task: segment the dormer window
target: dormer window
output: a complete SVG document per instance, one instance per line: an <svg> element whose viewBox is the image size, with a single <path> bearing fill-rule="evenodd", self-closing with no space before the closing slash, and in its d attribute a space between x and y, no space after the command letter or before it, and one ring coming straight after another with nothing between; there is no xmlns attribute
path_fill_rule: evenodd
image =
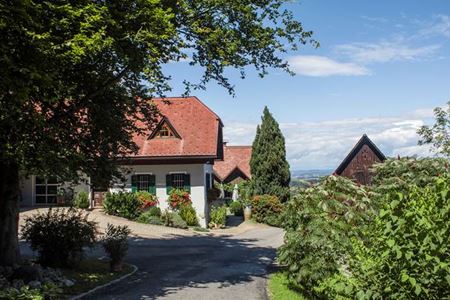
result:
<svg viewBox="0 0 450 300"><path fill-rule="evenodd" d="M163 119L160 123L156 128L154 132L150 137L150 139L162 139L177 138L181 138L167 119Z"/></svg>
<svg viewBox="0 0 450 300"><path fill-rule="evenodd" d="M171 130L168 126L167 124L163 124L161 128L159 130L155 135L155 138L168 138L175 137L175 136Z"/></svg>

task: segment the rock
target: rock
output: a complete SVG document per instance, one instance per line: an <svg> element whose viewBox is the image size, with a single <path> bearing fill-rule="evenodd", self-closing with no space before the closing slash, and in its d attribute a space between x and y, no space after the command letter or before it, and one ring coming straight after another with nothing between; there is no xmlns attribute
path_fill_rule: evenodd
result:
<svg viewBox="0 0 450 300"><path fill-rule="evenodd" d="M74 285L75 284L72 280L66 279L62 281L64 282L63 283L66 287L70 287Z"/></svg>
<svg viewBox="0 0 450 300"><path fill-rule="evenodd" d="M31 288L36 289L38 289L42 287L42 285L40 281L30 281L28 284Z"/></svg>

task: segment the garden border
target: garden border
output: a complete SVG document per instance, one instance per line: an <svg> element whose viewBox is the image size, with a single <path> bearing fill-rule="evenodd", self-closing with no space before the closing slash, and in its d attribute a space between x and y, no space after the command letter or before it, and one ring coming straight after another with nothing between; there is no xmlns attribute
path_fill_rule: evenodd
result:
<svg viewBox="0 0 450 300"><path fill-rule="evenodd" d="M88 291L78 295L68 299L72 300L76 300L81 299L102 289L111 285L118 283L123 280L129 277L138 271L138 267L136 265L130 264L129 265L134 269L129 273L124 275L119 278L118 278L107 283L96 287Z"/></svg>

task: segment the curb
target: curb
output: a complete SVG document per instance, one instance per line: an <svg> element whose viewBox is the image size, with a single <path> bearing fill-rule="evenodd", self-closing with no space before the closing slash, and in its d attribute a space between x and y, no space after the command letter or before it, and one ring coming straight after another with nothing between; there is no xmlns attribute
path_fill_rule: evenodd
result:
<svg viewBox="0 0 450 300"><path fill-rule="evenodd" d="M119 282L129 277L138 271L138 267L134 265L130 264L129 264L133 269L130 273L126 274L119 278L102 285L96 287L86 292L70 298L70 300L75 300L82 299L82 298L94 293L106 287L110 286Z"/></svg>

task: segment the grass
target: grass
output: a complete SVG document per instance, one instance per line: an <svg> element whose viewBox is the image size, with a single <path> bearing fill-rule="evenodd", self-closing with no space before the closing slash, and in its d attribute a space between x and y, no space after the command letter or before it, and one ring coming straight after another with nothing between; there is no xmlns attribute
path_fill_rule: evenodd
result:
<svg viewBox="0 0 450 300"><path fill-rule="evenodd" d="M272 300L306 300L306 298L290 284L287 278L286 273L282 272L278 272L270 275L268 283L269 297Z"/></svg>
<svg viewBox="0 0 450 300"><path fill-rule="evenodd" d="M124 264L122 272L114 273L110 272L109 262L96 259L90 259L88 260L83 260L80 265L73 269L63 269L61 270L64 276L69 279L75 281L75 285L70 287L63 288L63 294L67 297L74 296L86 292L96 287L107 283L131 272L133 268L129 264Z"/></svg>

